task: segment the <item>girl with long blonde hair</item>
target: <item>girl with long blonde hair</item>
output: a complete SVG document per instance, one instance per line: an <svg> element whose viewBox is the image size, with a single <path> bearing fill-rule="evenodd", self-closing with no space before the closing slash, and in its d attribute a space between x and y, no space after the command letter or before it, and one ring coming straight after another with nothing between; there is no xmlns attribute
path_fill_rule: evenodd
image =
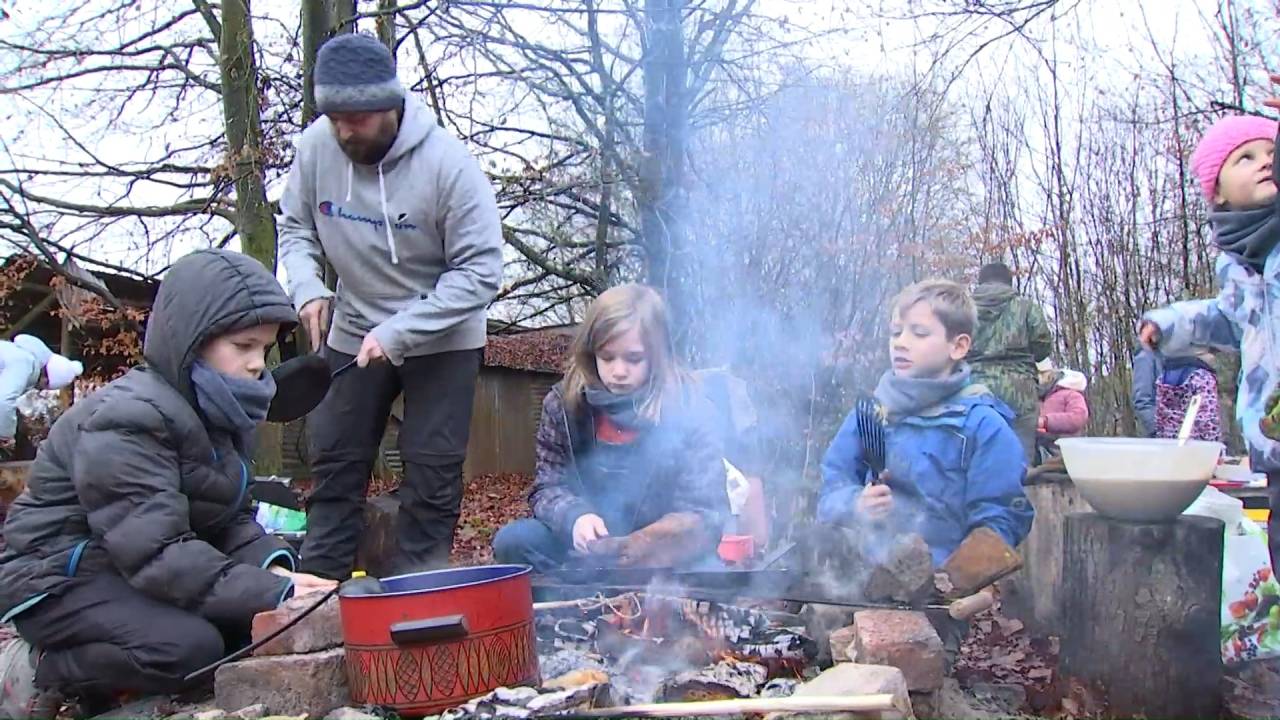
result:
<svg viewBox="0 0 1280 720"><path fill-rule="evenodd" d="M574 554L588 564L667 566L687 561L712 552L728 509L720 437L711 426L709 405L693 387L675 355L665 305L656 290L636 283L611 288L594 300L574 338L564 377L546 396L536 440L537 464L535 484L530 499L534 518L516 521L501 529L493 541L498 562L528 563L541 570L561 566Z"/></svg>

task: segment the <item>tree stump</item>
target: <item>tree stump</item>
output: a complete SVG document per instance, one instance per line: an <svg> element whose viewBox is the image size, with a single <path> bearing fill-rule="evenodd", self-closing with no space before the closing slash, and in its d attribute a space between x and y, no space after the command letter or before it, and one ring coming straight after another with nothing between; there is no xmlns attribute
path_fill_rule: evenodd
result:
<svg viewBox="0 0 1280 720"><path fill-rule="evenodd" d="M1065 590L1061 651L1062 673L1106 690L1111 717L1217 717L1221 708L1221 664L1219 629L1224 526L1220 520L1185 515L1168 524L1139 524L1110 519L1095 513L1069 514L1065 522L1063 581Z"/></svg>
<svg viewBox="0 0 1280 720"><path fill-rule="evenodd" d="M1091 509L1065 473L1053 476L1052 480L1024 486L1025 493L1035 510L1035 519L1029 534L1018 549L1023 558L1023 569L999 582L1001 610L1003 614L1022 620L1029 631L1036 636L1060 636L1064 634L1062 612L1065 597L1074 591L1070 586L1064 586L1062 575L1064 523L1068 514Z"/></svg>

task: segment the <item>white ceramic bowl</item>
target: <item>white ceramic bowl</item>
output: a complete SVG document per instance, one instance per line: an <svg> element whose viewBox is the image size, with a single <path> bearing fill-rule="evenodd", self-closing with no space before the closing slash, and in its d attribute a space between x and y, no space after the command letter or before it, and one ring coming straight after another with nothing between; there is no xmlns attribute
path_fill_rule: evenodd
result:
<svg viewBox="0 0 1280 720"><path fill-rule="evenodd" d="M1058 439L1068 474L1087 502L1099 513L1113 518L1137 522L1171 522L1198 497L1212 477L1223 448L1222 443L1191 440L1181 447L1172 439L1111 438L1078 437Z"/></svg>

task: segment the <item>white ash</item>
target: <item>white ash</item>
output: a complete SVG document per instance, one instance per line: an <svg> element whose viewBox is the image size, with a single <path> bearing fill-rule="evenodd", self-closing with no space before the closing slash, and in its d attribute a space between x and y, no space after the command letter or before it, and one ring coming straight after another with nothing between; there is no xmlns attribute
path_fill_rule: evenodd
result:
<svg viewBox="0 0 1280 720"><path fill-rule="evenodd" d="M523 720L532 716L562 712L592 704L605 687L604 683L592 683L573 688L549 692L541 692L537 689L528 687L502 687L457 707L449 709L437 716L438 720L460 720L474 718L491 718L499 720Z"/></svg>
<svg viewBox="0 0 1280 720"><path fill-rule="evenodd" d="M604 671L608 670L602 657L594 653L572 650L561 649L549 654L539 656L539 666L542 677L553 678L559 677L575 670L592 669L598 669Z"/></svg>
<svg viewBox="0 0 1280 720"><path fill-rule="evenodd" d="M789 697L794 694L801 683L798 680L790 678L775 678L767 682L760 690L760 696L767 698L776 698Z"/></svg>

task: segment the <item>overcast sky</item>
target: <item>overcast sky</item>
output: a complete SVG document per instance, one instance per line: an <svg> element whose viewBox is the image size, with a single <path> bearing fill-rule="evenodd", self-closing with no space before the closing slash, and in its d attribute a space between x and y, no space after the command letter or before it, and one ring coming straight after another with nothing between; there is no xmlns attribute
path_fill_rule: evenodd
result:
<svg viewBox="0 0 1280 720"><path fill-rule="evenodd" d="M953 97L965 97L969 87L1044 82L1048 76L1036 53L1054 52L1063 84L1079 92L1113 92L1132 88L1134 75L1156 68L1175 55L1180 63L1210 62L1213 47L1206 23L1218 7L1214 0L1061 0L1057 9L1064 16L1052 27L1046 15L1027 28L1024 34L992 44L965 68L952 87ZM840 30L808 49L815 60L831 62L873 74L919 75L929 67L929 59L918 43L935 29L928 21L889 20L869 14L865 3L852 0L759 0L761 9L816 30ZM72 156L77 152L64 142L47 112L87 125L110 125L112 129L92 151L108 161L124 162L197 134L206 134L221 121L221 110L212 94L203 95L209 105L196 126L168 125L162 132L143 134L133 131L130 118L76 116L75 105L67 101L23 105L11 96L0 96L0 116L7 119L0 136L13 153L31 158ZM0 2L13 16L0 24L0 37L23 38L40 25L44 13L79 3L69 0L13 3ZM95 256L133 265L158 267L168 263L169 257L141 257L138 244L123 240L82 249ZM974 47L1003 27L993 21L975 30L975 38L949 56L947 73ZM170 202L169 191L141 184L125 202L139 205ZM105 196L96 185L67 189L64 196L102 203ZM295 2L272 2L268 7L287 26L296 22ZM908 3L875 2L880 9ZM269 190L273 199L281 192L278 182ZM1275 12L1259 0L1259 12ZM273 31L260 27L259 37L266 37ZM87 90L101 79L83 83ZM177 254L191 249L177 246Z"/></svg>

